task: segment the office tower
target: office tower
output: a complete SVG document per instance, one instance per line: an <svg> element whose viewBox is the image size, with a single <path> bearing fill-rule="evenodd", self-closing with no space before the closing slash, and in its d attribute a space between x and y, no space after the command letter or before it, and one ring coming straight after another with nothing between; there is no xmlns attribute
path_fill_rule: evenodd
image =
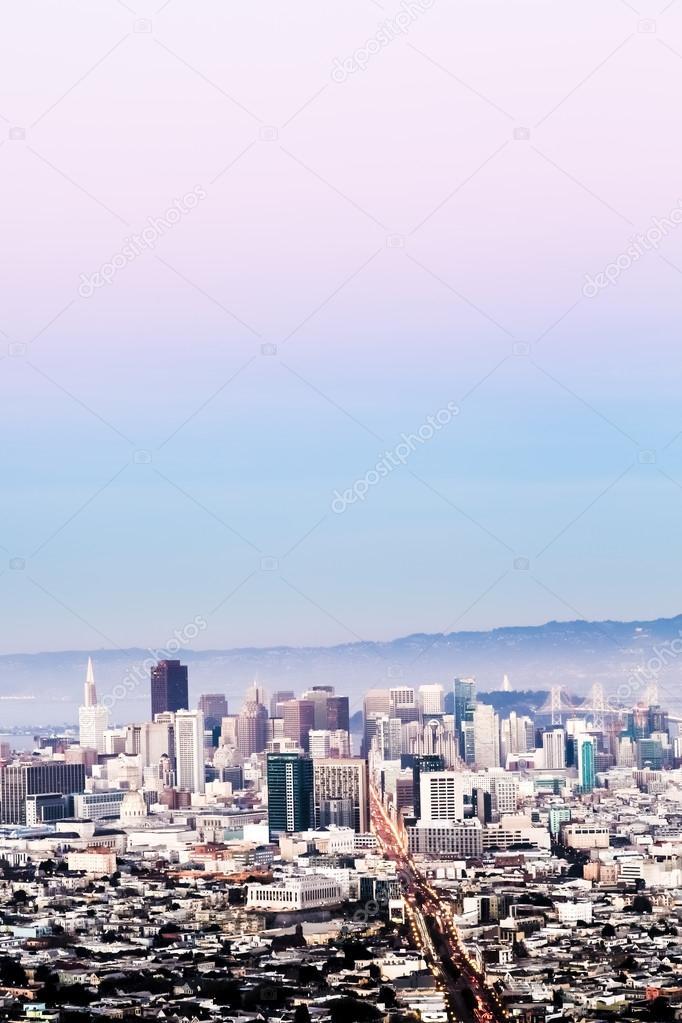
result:
<svg viewBox="0 0 682 1023"><path fill-rule="evenodd" d="M499 771L490 775L490 788L493 811L499 815L516 813L518 805L519 781L514 775Z"/></svg>
<svg viewBox="0 0 682 1023"><path fill-rule="evenodd" d="M255 703L265 705L265 689L255 681L244 692L244 702Z"/></svg>
<svg viewBox="0 0 682 1023"><path fill-rule="evenodd" d="M625 735L619 739L616 762L619 767L633 767L635 764L635 744L630 736Z"/></svg>
<svg viewBox="0 0 682 1023"><path fill-rule="evenodd" d="M462 722L460 737L460 749L459 754L467 765L471 766L475 764L476 757L475 752L475 733L473 720Z"/></svg>
<svg viewBox="0 0 682 1023"><path fill-rule="evenodd" d="M179 660L161 660L151 668L151 714L153 719L158 714L166 712L175 712L189 709L188 686L188 672L187 667L182 665Z"/></svg>
<svg viewBox="0 0 682 1023"><path fill-rule="evenodd" d="M332 695L327 700L327 718L325 727L332 732L342 730L346 732L350 730L349 698L346 696L338 696Z"/></svg>
<svg viewBox="0 0 682 1023"><path fill-rule="evenodd" d="M236 746L241 756L247 758L254 754L263 752L266 747L268 735L268 715L266 707L261 704L253 702L246 702L236 719Z"/></svg>
<svg viewBox="0 0 682 1023"><path fill-rule="evenodd" d="M128 755L137 755L140 751L140 744L141 740L142 726L138 724L130 724L124 729L125 735L125 747L124 752Z"/></svg>
<svg viewBox="0 0 682 1023"><path fill-rule="evenodd" d="M48 795L69 795L83 792L85 787L85 764L70 764L60 761L41 761L37 763L30 761L15 761L4 766L0 771L0 819L3 824L26 825L26 801L29 796Z"/></svg>
<svg viewBox="0 0 682 1023"><path fill-rule="evenodd" d="M327 730L312 729L309 734L309 751L311 758L329 758L331 749L331 733Z"/></svg>
<svg viewBox="0 0 682 1023"><path fill-rule="evenodd" d="M491 768L500 766L500 738L499 719L492 706L485 704L477 704L473 716L474 746L475 764L480 768Z"/></svg>
<svg viewBox="0 0 682 1023"><path fill-rule="evenodd" d="M367 762L363 759L357 758L338 759L327 758L313 761L313 772L315 827L328 827L333 825L351 827L357 832L364 833L369 831L369 787Z"/></svg>
<svg viewBox="0 0 682 1023"><path fill-rule="evenodd" d="M414 816L418 818L421 816L421 792L420 787L422 775L431 772L441 772L445 770L444 758L440 755L418 755L414 757L412 768L413 798L414 801L413 806Z"/></svg>
<svg viewBox="0 0 682 1023"><path fill-rule="evenodd" d="M577 762L578 770L578 780L582 792L590 792L594 789L595 783L595 741L592 735L583 734L578 734L576 741Z"/></svg>
<svg viewBox="0 0 682 1023"><path fill-rule="evenodd" d="M400 687L394 687L389 690L390 706L390 716L398 719L402 722L407 722L414 721L419 719L419 706L417 702L414 688L405 686Z"/></svg>
<svg viewBox="0 0 682 1023"><path fill-rule="evenodd" d="M465 724L473 722L473 715L476 702L476 683L474 678L456 678L454 682L454 709L455 731L459 738L459 748L460 756L468 763L473 762L466 759L466 751Z"/></svg>
<svg viewBox="0 0 682 1023"><path fill-rule="evenodd" d="M544 766L547 769L564 769L566 766L566 733L563 728L557 727L543 731L542 737Z"/></svg>
<svg viewBox="0 0 682 1023"><path fill-rule="evenodd" d="M669 733L669 717L668 712L663 710L660 706L656 705L648 707L648 733L650 737L654 733Z"/></svg>
<svg viewBox="0 0 682 1023"><path fill-rule="evenodd" d="M163 757L167 757L173 762L175 757L175 715L166 715L173 720L158 720L154 722L146 722L140 726L139 753L143 767L157 767Z"/></svg>
<svg viewBox="0 0 682 1023"><path fill-rule="evenodd" d="M179 710L175 715L175 750L177 787L193 793L205 793L204 743L204 720L202 711Z"/></svg>
<svg viewBox="0 0 682 1023"><path fill-rule="evenodd" d="M372 749L384 760L395 760L400 758L402 751L402 723L400 719L381 714L372 719L374 723L374 733L371 741Z"/></svg>
<svg viewBox="0 0 682 1023"><path fill-rule="evenodd" d="M501 725L501 738L503 759L505 763L510 757L514 757L528 753L535 749L533 721L528 717L518 715L513 710Z"/></svg>
<svg viewBox="0 0 682 1023"><path fill-rule="evenodd" d="M92 659L88 658L86 678L84 685L84 703L79 709L79 742L82 748L94 749L99 754L105 753L105 741L104 734L108 726L109 709L98 704Z"/></svg>
<svg viewBox="0 0 682 1023"><path fill-rule="evenodd" d="M314 823L313 784L313 763L305 754L293 753L269 753L267 757L268 819L271 840L275 840L281 835L310 829Z"/></svg>
<svg viewBox="0 0 682 1023"><path fill-rule="evenodd" d="M661 770L664 765L664 753L662 744L660 740L653 736L637 740L635 744L636 752L636 765L638 769L648 768L652 770Z"/></svg>
<svg viewBox="0 0 682 1023"><path fill-rule="evenodd" d="M449 771L423 772L420 777L420 819L427 821L431 820L460 821L464 820L464 779L461 772Z"/></svg>
<svg viewBox="0 0 682 1023"><path fill-rule="evenodd" d="M269 717L267 723L267 737L268 741L276 739L280 739L284 737L284 723L282 717Z"/></svg>
<svg viewBox="0 0 682 1023"><path fill-rule="evenodd" d="M418 700L423 716L440 715L444 713L444 695L443 686L436 684L427 684L419 687L418 694Z"/></svg>
<svg viewBox="0 0 682 1023"><path fill-rule="evenodd" d="M236 748L237 746L237 715L228 715L222 719L221 726L221 745Z"/></svg>
<svg viewBox="0 0 682 1023"><path fill-rule="evenodd" d="M365 695L363 701L363 735L361 753L364 757L368 756L375 730L375 721L377 716L383 714L389 714L390 708L390 698L388 689L369 689Z"/></svg>
<svg viewBox="0 0 682 1023"><path fill-rule="evenodd" d="M284 691L277 691L273 693L270 702L270 718L281 718L283 713L281 705L295 699L295 692L288 690Z"/></svg>
<svg viewBox="0 0 682 1023"><path fill-rule="evenodd" d="M314 728L319 730L327 728L328 713L328 701L334 694L334 688L331 686L314 686L302 694L302 699L314 705Z"/></svg>
<svg viewBox="0 0 682 1023"><path fill-rule="evenodd" d="M212 729L220 725L223 717L226 717L228 713L228 705L224 694L217 693L201 694L198 703L198 708L204 715L205 727Z"/></svg>
<svg viewBox="0 0 682 1023"><path fill-rule="evenodd" d="M125 729L107 729L104 733L104 752L106 756L126 754L126 733Z"/></svg>
<svg viewBox="0 0 682 1023"><path fill-rule="evenodd" d="M315 706L313 702L300 699L295 699L282 704L284 725L283 730L285 736L296 741L302 750L308 751L308 738L310 730L314 728L315 714Z"/></svg>

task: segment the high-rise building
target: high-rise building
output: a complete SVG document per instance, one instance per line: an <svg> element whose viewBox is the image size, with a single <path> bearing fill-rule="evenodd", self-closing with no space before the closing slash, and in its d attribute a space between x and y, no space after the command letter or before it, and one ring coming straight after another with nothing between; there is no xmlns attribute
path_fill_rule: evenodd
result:
<svg viewBox="0 0 682 1023"><path fill-rule="evenodd" d="M270 753L267 757L268 816L271 841L281 835L310 829L314 823L313 780L313 763L306 754L292 753Z"/></svg>
<svg viewBox="0 0 682 1023"><path fill-rule="evenodd" d="M188 684L188 669L178 660L161 660L151 668L151 714L153 719L157 714L167 712L175 712L189 709Z"/></svg>
<svg viewBox="0 0 682 1023"><path fill-rule="evenodd" d="M416 755L413 760L412 767L413 789L413 809L415 818L420 818L421 814L421 779L422 775L432 772L444 772L445 766L443 755Z"/></svg>
<svg viewBox="0 0 682 1023"><path fill-rule="evenodd" d="M84 703L79 709L79 742L82 748L95 749L98 754L104 754L106 750L105 732L108 726L109 711L107 707L98 704L92 659L88 658L84 691Z"/></svg>
<svg viewBox="0 0 682 1023"><path fill-rule="evenodd" d="M544 731L542 735L544 766L547 769L564 769L566 766L566 734L564 729L560 727L556 727Z"/></svg>
<svg viewBox="0 0 682 1023"><path fill-rule="evenodd" d="M357 758L336 759L332 757L313 761L315 826L320 828L333 825L351 827L357 832L364 833L369 831L369 789L367 761Z"/></svg>
<svg viewBox="0 0 682 1023"><path fill-rule="evenodd" d="M179 710L175 715L175 747L177 788L200 794L205 792L204 742L204 722L203 713L199 710Z"/></svg>
<svg viewBox="0 0 682 1023"><path fill-rule="evenodd" d="M172 762L175 757L175 714L160 715L161 719L153 722L146 722L141 725L140 731L139 752L143 767L157 767L163 757L169 757Z"/></svg>
<svg viewBox="0 0 682 1023"><path fill-rule="evenodd" d="M400 719L383 715L378 715L369 721L374 721L374 733L371 741L372 749L384 760L399 760L402 752L402 723Z"/></svg>
<svg viewBox="0 0 682 1023"><path fill-rule="evenodd" d="M268 739L268 715L266 707L261 704L250 701L245 703L236 720L236 745L242 757L247 758L254 754L264 752Z"/></svg>
<svg viewBox="0 0 682 1023"><path fill-rule="evenodd" d="M485 704L477 704L473 716L475 763L479 768L484 767L491 768L500 766L500 736L499 719L492 706Z"/></svg>
<svg viewBox="0 0 682 1023"><path fill-rule="evenodd" d="M350 728L349 697L345 696L339 696L331 695L327 701L327 721L325 727L331 731L341 731L349 732Z"/></svg>
<svg viewBox="0 0 682 1023"><path fill-rule="evenodd" d="M444 711L444 694L443 687L438 684L429 684L420 686L418 692L419 704L424 717L432 715L441 715Z"/></svg>
<svg viewBox="0 0 682 1023"><path fill-rule="evenodd" d="M390 704L390 716L396 718L405 723L419 719L420 709L416 699L414 687L402 686L400 687L394 687L389 690Z"/></svg>
<svg viewBox="0 0 682 1023"><path fill-rule="evenodd" d="M473 715L476 704L476 682L474 678L469 677L465 678L455 678L454 683L454 718L455 732L459 737L459 749L460 755L467 763L466 752L465 724L473 722Z"/></svg>
<svg viewBox="0 0 682 1023"><path fill-rule="evenodd" d="M44 761L40 759L37 763L33 761L17 761L4 765L0 770L0 820L4 824L27 825L26 800L30 796L55 794L69 795L83 792L85 787L85 764L72 764L61 761Z"/></svg>
<svg viewBox="0 0 682 1023"><path fill-rule="evenodd" d="M220 725L223 717L227 716L228 712L228 706L226 698L224 694L217 693L201 694L198 703L198 709L204 713L205 727L212 729Z"/></svg>
<svg viewBox="0 0 682 1023"><path fill-rule="evenodd" d="M455 821L462 821L464 817L464 782L462 773L453 771L423 772L420 777L420 819L426 821L434 820Z"/></svg>
<svg viewBox="0 0 682 1023"><path fill-rule="evenodd" d="M363 701L363 736L361 752L364 757L368 755L376 729L375 727L376 717L383 714L388 715L390 711L390 698L388 689L371 689L366 692Z"/></svg>
<svg viewBox="0 0 682 1023"><path fill-rule="evenodd" d="M280 718L283 714L282 706L280 705L295 699L295 693L289 690L285 691L279 691L273 692L270 702L270 718Z"/></svg>
<svg viewBox="0 0 682 1023"><path fill-rule="evenodd" d="M588 793L594 789L595 783L595 740L593 736L582 733L577 736L576 742L577 754L578 778L579 784L582 791Z"/></svg>
<svg viewBox="0 0 682 1023"><path fill-rule="evenodd" d="M329 758L331 750L331 734L329 730L323 729L312 729L309 734L309 751L311 758Z"/></svg>
<svg viewBox="0 0 682 1023"><path fill-rule="evenodd" d="M310 730L315 727L315 704L311 701L300 699L295 699L282 704L284 724L284 736L294 740L304 751L308 751Z"/></svg>

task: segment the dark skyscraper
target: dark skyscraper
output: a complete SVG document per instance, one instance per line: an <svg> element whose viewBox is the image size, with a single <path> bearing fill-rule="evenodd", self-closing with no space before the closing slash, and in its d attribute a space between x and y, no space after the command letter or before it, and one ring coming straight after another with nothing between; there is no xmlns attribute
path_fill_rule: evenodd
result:
<svg viewBox="0 0 682 1023"><path fill-rule="evenodd" d="M294 753L268 754L267 759L268 803L268 818L271 840L282 834L306 830L314 826L314 804L313 797L314 787L313 763L307 756Z"/></svg>
<svg viewBox="0 0 682 1023"><path fill-rule="evenodd" d="M204 714L205 724L205 728L213 728L221 725L222 718L228 716L228 706L226 698L224 694L214 693L200 695L198 707Z"/></svg>
<svg viewBox="0 0 682 1023"><path fill-rule="evenodd" d="M151 708L152 720L156 714L167 712L175 712L182 709L189 710L188 685L188 669L177 660L160 660L151 670Z"/></svg>
<svg viewBox="0 0 682 1023"><path fill-rule="evenodd" d="M327 700L327 720L326 727L330 730L342 730L349 731L349 698L346 696L330 696Z"/></svg>

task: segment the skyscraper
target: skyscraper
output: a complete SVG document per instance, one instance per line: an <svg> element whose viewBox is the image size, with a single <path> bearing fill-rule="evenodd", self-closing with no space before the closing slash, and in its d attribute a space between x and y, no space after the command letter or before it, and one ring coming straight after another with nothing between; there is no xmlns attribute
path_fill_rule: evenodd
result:
<svg viewBox="0 0 682 1023"><path fill-rule="evenodd" d="M583 792L590 792L594 789L595 783L595 740L591 735L583 734L579 734L576 741L577 748L578 779L580 787Z"/></svg>
<svg viewBox="0 0 682 1023"><path fill-rule="evenodd" d="M107 707L98 704L92 659L88 658L84 691L84 703L79 709L79 742L82 748L95 749L98 754L105 754L105 738L104 733L108 726L109 711Z"/></svg>
<svg viewBox="0 0 682 1023"><path fill-rule="evenodd" d="M271 841L280 835L310 829L314 825L313 778L313 763L305 754L293 753L272 753L267 756L268 806L268 818Z"/></svg>
<svg viewBox="0 0 682 1023"><path fill-rule="evenodd" d="M195 793L205 793L204 743L204 717L200 710L179 710L175 715L175 746L177 787Z"/></svg>
<svg viewBox="0 0 682 1023"><path fill-rule="evenodd" d="M220 725L223 717L226 717L228 713L228 705L225 695L220 693L201 694L198 703L198 709L203 712L206 728L214 728Z"/></svg>
<svg viewBox="0 0 682 1023"><path fill-rule="evenodd" d="M367 761L359 758L333 759L322 758L314 761L313 765L314 779L314 794L315 826L320 828L333 825L351 827L357 832L367 832L369 828L369 786Z"/></svg>
<svg viewBox="0 0 682 1023"><path fill-rule="evenodd" d="M283 713L282 705L287 702L295 699L295 693L289 690L283 691L282 690L273 692L270 702L270 717L272 718L281 717Z"/></svg>
<svg viewBox="0 0 682 1023"><path fill-rule="evenodd" d="M473 714L474 745L475 763L479 768L484 767L488 768L500 766L500 736L499 719L492 706L485 704L477 704Z"/></svg>
<svg viewBox="0 0 682 1023"><path fill-rule="evenodd" d="M266 707L258 703L248 701L244 705L236 720L236 742L238 750L242 757L247 758L254 754L263 752L266 747L268 736L268 715Z"/></svg>
<svg viewBox="0 0 682 1023"><path fill-rule="evenodd" d="M315 727L315 704L311 701L300 699L294 699L283 704L284 732L285 737L292 739L306 752L309 746L309 731Z"/></svg>
<svg viewBox="0 0 682 1023"><path fill-rule="evenodd" d="M412 766L413 788L413 809L415 817L421 818L421 789L420 787L422 775L431 772L442 772L445 768L444 758L440 755L418 755L414 757Z"/></svg>
<svg viewBox="0 0 682 1023"><path fill-rule="evenodd" d="M443 687L438 684L429 684L420 686L418 691L419 701L423 715L426 716L443 714L444 708L444 698Z"/></svg>
<svg viewBox="0 0 682 1023"><path fill-rule="evenodd" d="M544 731L542 737L544 760L544 767L547 769L564 769L566 766L566 734L563 728L556 727Z"/></svg>
<svg viewBox="0 0 682 1023"><path fill-rule="evenodd" d="M455 732L459 739L459 751L462 758L467 760L466 753L465 724L473 722L473 715L476 704L476 682L474 678L455 678L454 683L454 716Z"/></svg>
<svg viewBox="0 0 682 1023"><path fill-rule="evenodd" d="M151 714L153 719L156 714L189 709L188 686L188 669L177 660L161 660L151 668Z"/></svg>

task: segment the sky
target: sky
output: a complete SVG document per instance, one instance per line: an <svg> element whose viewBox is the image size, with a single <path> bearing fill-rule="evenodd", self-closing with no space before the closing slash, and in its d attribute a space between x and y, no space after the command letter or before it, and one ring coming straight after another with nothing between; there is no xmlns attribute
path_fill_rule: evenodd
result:
<svg viewBox="0 0 682 1023"><path fill-rule="evenodd" d="M211 0L25 0L7 15L0 44L0 200L3 234L0 275L0 399L3 512L0 528L0 653L161 645L200 616L205 623L194 647L313 645L570 618L648 618L679 613L679 524L682 507L682 364L678 353L682 262L679 101L682 78L682 1L457 0L347 0L342 4L226 4Z"/></svg>

